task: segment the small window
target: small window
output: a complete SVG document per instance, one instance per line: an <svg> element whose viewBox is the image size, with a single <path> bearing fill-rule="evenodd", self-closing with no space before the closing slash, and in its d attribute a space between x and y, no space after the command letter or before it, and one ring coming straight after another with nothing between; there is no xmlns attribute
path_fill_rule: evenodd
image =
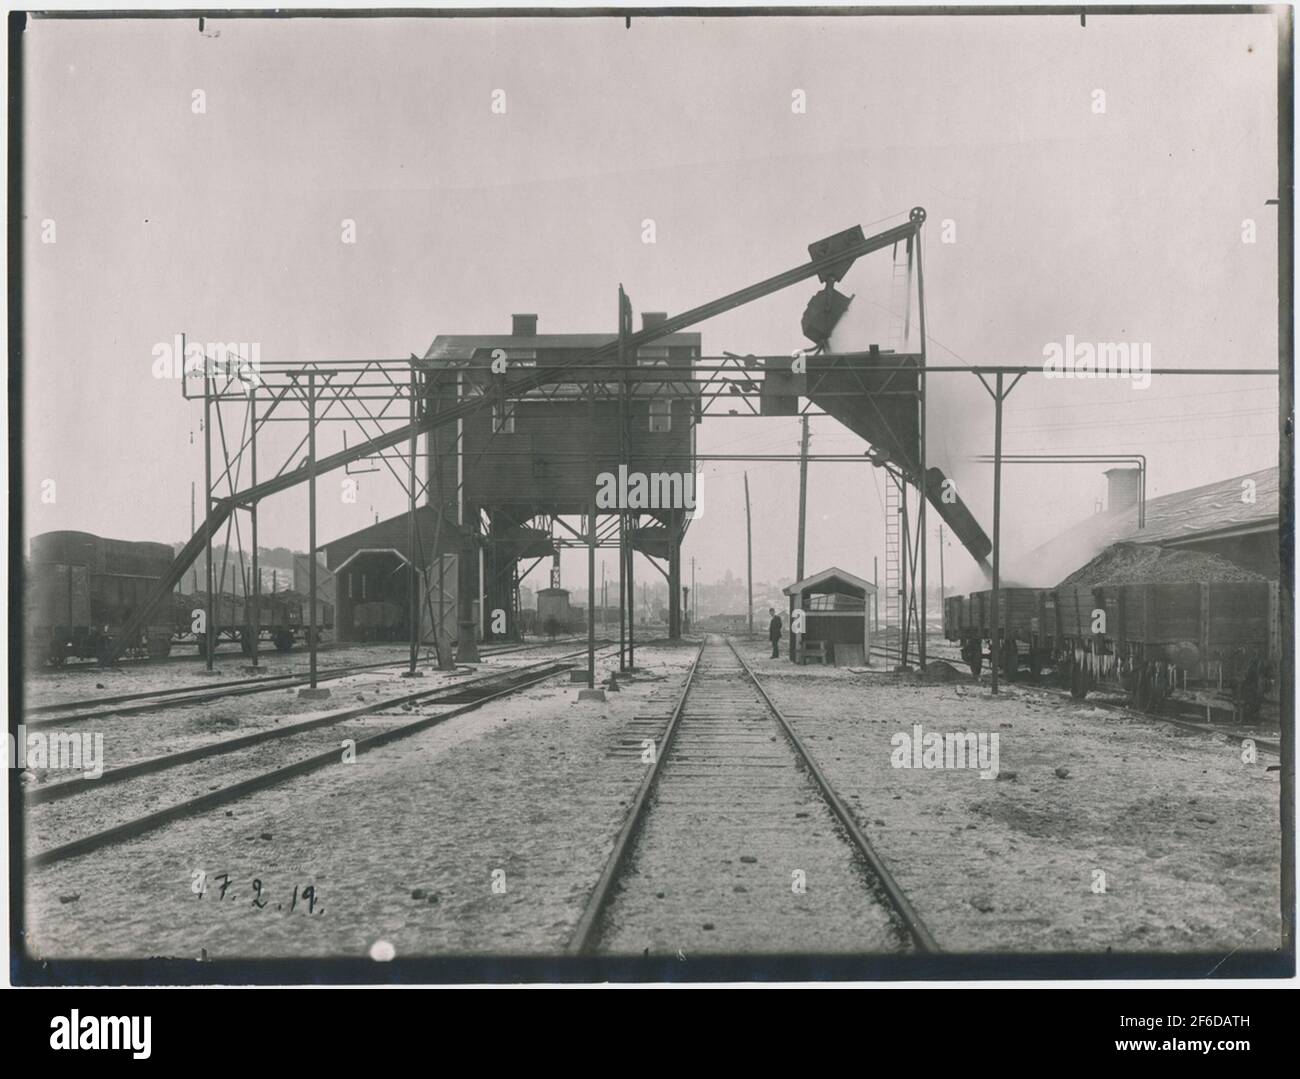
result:
<svg viewBox="0 0 1300 1079"><path fill-rule="evenodd" d="M665 346L644 346L637 351L637 366L647 367L668 366L669 348Z"/></svg>
<svg viewBox="0 0 1300 1079"><path fill-rule="evenodd" d="M515 429L514 403L509 403L503 407L502 403L498 402L493 405L493 434L513 434Z"/></svg>
<svg viewBox="0 0 1300 1079"><path fill-rule="evenodd" d="M654 399L649 402L649 432L654 433L666 433L671 431L671 399Z"/></svg>

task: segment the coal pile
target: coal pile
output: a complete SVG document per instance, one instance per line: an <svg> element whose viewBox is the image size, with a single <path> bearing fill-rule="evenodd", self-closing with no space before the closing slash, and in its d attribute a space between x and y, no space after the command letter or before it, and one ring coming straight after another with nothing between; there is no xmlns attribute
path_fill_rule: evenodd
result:
<svg viewBox="0 0 1300 1079"><path fill-rule="evenodd" d="M942 684L971 681L969 675L958 670L950 664L942 660L934 660L926 664L920 679L927 684Z"/></svg>
<svg viewBox="0 0 1300 1079"><path fill-rule="evenodd" d="M1241 582L1264 581L1268 578L1217 555L1179 548L1167 548L1149 544L1117 543L1107 548L1092 560L1059 583L1058 587L1119 585L1152 583L1223 582Z"/></svg>

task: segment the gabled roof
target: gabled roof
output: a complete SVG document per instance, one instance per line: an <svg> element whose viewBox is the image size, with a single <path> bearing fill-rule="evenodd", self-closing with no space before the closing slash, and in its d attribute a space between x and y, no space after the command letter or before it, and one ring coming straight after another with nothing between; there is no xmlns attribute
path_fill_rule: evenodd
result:
<svg viewBox="0 0 1300 1079"><path fill-rule="evenodd" d="M876 586L852 574L832 566L832 567L793 583L782 590L784 594L790 596L809 591L835 581L845 584L868 595L877 593Z"/></svg>
<svg viewBox="0 0 1300 1079"><path fill-rule="evenodd" d="M1096 514L1075 524L1024 556L1024 565L1033 565L1044 583L1061 579L1106 547L1119 542L1178 546L1234 535L1276 531L1279 526L1279 470L1274 467L1147 500L1145 527L1138 529L1138 507ZM1244 482L1254 481L1254 503L1242 502Z"/></svg>

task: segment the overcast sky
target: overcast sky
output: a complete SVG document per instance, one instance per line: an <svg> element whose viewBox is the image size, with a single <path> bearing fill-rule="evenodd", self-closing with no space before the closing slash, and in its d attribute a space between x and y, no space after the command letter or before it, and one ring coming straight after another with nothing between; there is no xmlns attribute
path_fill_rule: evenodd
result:
<svg viewBox="0 0 1300 1079"><path fill-rule="evenodd" d="M388 20L220 20L107 21L29 20L25 37L26 533L75 528L119 538L175 541L190 535L190 481L203 479L199 409L151 374L153 346L184 330L195 340L259 342L264 361L422 354L436 334L505 331L512 311L538 311L541 332L612 332L620 281L639 310L680 311L802 262L809 242L858 223L875 232L922 206L930 363L1041 363L1045 343L1064 340L1149 342L1157 366L1275 367L1276 347L1276 118L1276 32L1269 16L1088 17L1055 17L634 19ZM1276 464L1277 383L1264 379L1159 378L1149 389L1028 377L1006 403L1006 451L1146 452L1152 496ZM707 527L692 528L685 553L706 579L745 572L742 470L748 468L755 507L755 576L793 575L798 465L724 462L706 468ZM864 465L814 464L810 478L808 570L835 564L867 576L883 548L882 477ZM990 470L967 459L992 448L992 404L972 375L933 377L930 447L991 533ZM1007 550L1031 548L1088 513L1105 490L1099 466L1008 471L1003 504ZM803 346L798 318L815 285L806 284L701 325L705 352L787 352ZM339 500L337 476L321 480L319 536L323 542L402 509L405 497L390 477L364 475L356 505ZM798 420L721 420L700 428L701 452L796 450ZM299 489L264 504L263 543L306 546L306 494ZM889 302L863 270L839 346L871 344L870 305ZM813 421L813 450L860 453L862 442L828 418ZM970 560L949 549L949 584L972 584ZM288 450L283 430L264 442L267 460ZM356 220L357 243L341 243L342 220ZM1257 222L1257 243L1242 242L1243 220ZM337 427L322 436L321 453L341 444ZM655 220L655 244L642 243L644 219ZM493 91L505 90L505 114L492 112ZM56 243L41 243L43 222L54 221ZM956 243L942 243L942 221L954 222ZM40 499L45 479L55 480L55 502ZM807 112L792 111L793 91L804 91ZM576 586L582 554L563 567Z"/></svg>

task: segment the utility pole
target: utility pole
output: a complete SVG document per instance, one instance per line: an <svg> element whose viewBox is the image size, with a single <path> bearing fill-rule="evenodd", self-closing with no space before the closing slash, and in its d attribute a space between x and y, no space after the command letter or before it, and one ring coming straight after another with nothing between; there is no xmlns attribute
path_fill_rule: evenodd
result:
<svg viewBox="0 0 1300 1079"><path fill-rule="evenodd" d="M744 482L746 509L747 548L747 583L748 605L748 633L752 637L754 630L752 563L752 531L750 498L747 472L744 472Z"/></svg>
<svg viewBox="0 0 1300 1079"><path fill-rule="evenodd" d="M806 414L802 418L802 432L800 462L800 485L799 502L796 581L803 581L805 571L805 543L808 458L810 435L808 418Z"/></svg>
<svg viewBox="0 0 1300 1079"><path fill-rule="evenodd" d="M696 560L692 556L691 563L691 594L690 598L691 606L691 617L692 625L695 626L698 621L698 606L696 585L695 578L695 564Z"/></svg>

